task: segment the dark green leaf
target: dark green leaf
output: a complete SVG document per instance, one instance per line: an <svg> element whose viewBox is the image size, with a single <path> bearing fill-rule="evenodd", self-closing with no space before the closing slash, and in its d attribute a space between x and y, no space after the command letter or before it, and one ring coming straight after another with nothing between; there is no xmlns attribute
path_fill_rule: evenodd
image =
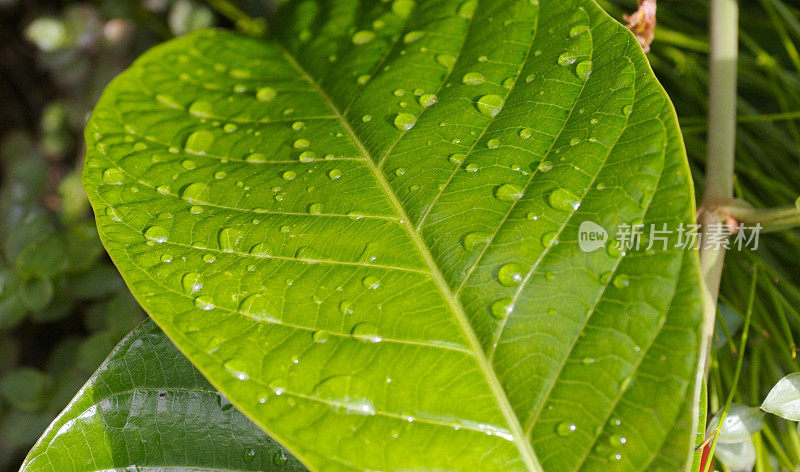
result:
<svg viewBox="0 0 800 472"><path fill-rule="evenodd" d="M19 295L19 287L21 282L17 273L13 269L7 268L0 268L0 329L8 329L12 328L21 322L26 312L26 308Z"/></svg>
<svg viewBox="0 0 800 472"><path fill-rule="evenodd" d="M32 413L41 410L45 405L53 387L53 380L50 376L35 369L29 368L20 368L7 373L0 379L0 396L17 410Z"/></svg>
<svg viewBox="0 0 800 472"><path fill-rule="evenodd" d="M227 472L250 471L274 472L305 471L303 467L240 413L219 393L213 389L152 322L146 322L123 340L67 407L50 426L32 450L22 467L21 472L45 471L156 470Z"/></svg>
<svg viewBox="0 0 800 472"><path fill-rule="evenodd" d="M63 239L58 234L52 234L42 240L26 246L18 255L16 259L16 265L19 272L30 276L43 277L52 277L67 268L68 261L64 256L66 251L66 247Z"/></svg>
<svg viewBox="0 0 800 472"><path fill-rule="evenodd" d="M38 311L45 309L53 299L54 293L53 281L48 278L33 278L22 282L19 287L18 292L19 297L22 302L29 310Z"/></svg>
<svg viewBox="0 0 800 472"><path fill-rule="evenodd" d="M118 273L113 267L108 264L97 264L88 271L71 277L66 290L75 297L83 299L95 299L104 297L119 290L123 285Z"/></svg>

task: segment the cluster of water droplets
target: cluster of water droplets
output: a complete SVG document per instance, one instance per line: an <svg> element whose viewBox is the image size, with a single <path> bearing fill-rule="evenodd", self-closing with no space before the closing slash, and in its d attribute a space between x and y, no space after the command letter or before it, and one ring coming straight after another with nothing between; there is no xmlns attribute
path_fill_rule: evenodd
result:
<svg viewBox="0 0 800 472"><path fill-rule="evenodd" d="M606 423L606 427L598 427L594 433L598 436L594 446L593 452L599 456L603 457L612 464L622 461L625 447L628 441L626 436L620 432L622 426L622 422L618 417L613 417ZM557 424L555 428L556 435L562 438L567 438L579 431L579 427L575 422L569 421L562 421Z"/></svg>
<svg viewBox="0 0 800 472"><path fill-rule="evenodd" d="M193 297L195 307L204 311L216 309L215 302L209 294L204 294L202 277L196 272L188 272L180 279L183 292ZM550 208L564 212L574 212L580 207L581 199L572 191L566 188L556 188L546 197ZM528 275L521 264L512 262L501 265L496 272L497 282L504 287L519 287ZM573 68L577 77L587 80L592 70L592 60L578 60L584 55L572 50L561 55L557 61L560 66ZM186 153L202 155L207 153L214 140L214 134L206 130L198 130L189 135L184 145ZM185 186L180 196L190 203L198 203L189 210L195 214L203 213L202 205L208 199L208 184L198 182ZM506 183L495 186L493 196L501 202L514 204L525 197L525 188L516 183ZM360 322L353 325L349 334L355 339L367 343L380 343L383 339L374 323ZM486 117L495 117L502 110L505 99L499 95L487 94L479 97L475 103L477 110ZM237 228L221 228L218 234L219 247L222 252L235 252L244 235ZM310 139L300 137L291 142L300 163L313 163L318 158ZM619 462L622 458L622 449L627 441L624 436L611 434L605 444L597 446L599 452L610 450L609 459ZM514 310L514 298L504 297L492 302L489 308L491 315L499 321L505 318ZM469 251L480 249L490 241L493 235L487 232L471 232L463 237L463 247ZM144 233L149 242L156 244L166 242L171 232L161 224L147 227ZM417 115L401 111L394 116L393 124L400 131L408 131L416 125ZM206 119L214 116L211 103L198 100L189 107L189 113ZM374 414L374 408L368 400L345 402L345 409L356 414ZM226 369L235 379L246 380L250 378L245 367L233 359L224 363ZM439 99L435 94L420 89L413 91L420 106L426 108L436 105ZM102 178L105 184L122 184L126 176L120 169L110 168L104 171ZM352 34L353 45L365 45L375 40L376 32L365 30ZM601 276L601 280L610 281L616 288L626 288L630 282L628 276L608 273ZM476 86L484 84L487 78L478 72L469 72L462 77L463 85ZM382 282L377 276L369 275L360 279L363 290L379 290ZM272 87L263 87L254 93L259 101L266 102L274 100L278 94ZM411 11L416 3L412 0L394 0L392 10L399 14ZM566 437L578 430L577 424L563 421L556 426L558 436ZM342 300L337 304L341 316L349 317L355 313L355 303L350 300ZM321 256L309 246L298 248L297 259L316 260ZM328 342L333 334L326 330L316 330L311 335L311 342L321 344ZM467 0L459 10L459 15L467 19L474 13L477 0ZM442 54L436 56L436 62L450 70L457 60L453 55ZM268 159L263 153L252 152L245 159L248 163L265 163ZM525 126L516 132L521 140L531 139L537 132L532 128ZM549 247L558 242L556 233L550 232L541 237L542 245ZM570 30L570 37L575 38L588 33L588 25L578 25ZM284 181L291 182L298 178L298 172L290 169L279 173ZM322 202L307 205L308 214L321 214L324 210ZM454 164L460 165L467 157L465 153L453 153L447 157ZM548 172L554 167L551 161L543 160L535 167L538 172ZM418 41L425 33L412 31L403 38L406 43ZM499 149L502 145L501 139L493 138L486 141L487 149ZM328 171L329 180L339 179L344 174L338 168ZM251 248L250 254L268 254L262 243ZM252 311L258 295L251 295L241 303L250 305L247 310ZM299 132L305 129L305 123L297 121L291 124L293 130ZM193 169L197 164L188 158L181 163L185 169ZM245 461L254 460L255 449L249 449L245 451ZM361 86L369 82L371 76L361 75L356 80ZM509 88L517 81L516 77L510 77L502 83ZM470 164L464 167L467 172L478 172L477 164ZM406 96L406 90L397 89L392 92L397 98ZM228 122L223 129L228 132L236 131L236 125ZM203 257L204 262L213 263L216 257L207 253ZM219 171L214 175L215 179L227 178L225 171ZM106 213L113 219L118 219L116 212L110 207ZM406 169L399 167L393 171L398 176L405 175ZM276 202L286 197L281 190L275 193ZM530 221L536 221L540 215L531 213L526 217ZM282 387L275 387L273 393L278 396L285 392ZM364 115L361 120L366 123L372 121L372 116ZM170 262L173 257L164 255L161 261ZM612 418L612 425L620 426L619 420ZM533 81L536 77L529 76L526 81ZM571 145L579 144L574 139Z"/></svg>

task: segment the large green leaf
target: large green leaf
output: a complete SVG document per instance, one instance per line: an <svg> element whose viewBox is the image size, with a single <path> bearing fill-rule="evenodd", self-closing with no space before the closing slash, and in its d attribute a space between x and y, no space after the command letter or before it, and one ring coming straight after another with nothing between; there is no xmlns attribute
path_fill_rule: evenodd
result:
<svg viewBox="0 0 800 472"><path fill-rule="evenodd" d="M306 0L291 2L278 13L273 40L258 40L220 31L203 31L154 48L108 87L87 128L88 154L84 175L104 243L138 300L183 352L241 410L314 470L582 471L601 470L679 470L689 459L695 431L692 411L701 309L696 252L659 244L649 249L580 251L578 228L587 219L609 230L612 240L620 224L664 224L674 230L693 221L694 206L691 182L674 113L633 36L589 0L394 0Z"/></svg>
<svg viewBox="0 0 800 472"><path fill-rule="evenodd" d="M307 470L233 407L226 397L215 390L176 348L156 325L149 321L137 328L120 343L61 414L53 422L31 451L20 472L56 471L183 471L190 472L246 471L299 472Z"/></svg>

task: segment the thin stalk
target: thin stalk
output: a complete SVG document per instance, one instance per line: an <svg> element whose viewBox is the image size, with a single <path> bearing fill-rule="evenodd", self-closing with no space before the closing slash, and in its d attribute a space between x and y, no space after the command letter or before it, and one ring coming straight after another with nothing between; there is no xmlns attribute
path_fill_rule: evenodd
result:
<svg viewBox="0 0 800 472"><path fill-rule="evenodd" d="M769 455L766 451L766 447L765 447L761 432L757 432L752 437L753 442L756 450L756 455L755 472L775 472L775 470L770 463L769 459Z"/></svg>
<svg viewBox="0 0 800 472"><path fill-rule="evenodd" d="M765 424L761 431L766 441L771 447L780 464L788 470L791 470L794 466L783 448L782 444L775 436L771 428L768 424Z"/></svg>
<svg viewBox="0 0 800 472"><path fill-rule="evenodd" d="M749 293L749 299L740 342L739 353L735 371L724 407L713 433L713 439L710 446L709 455L709 459L705 464L704 472L708 472L711 466L713 455L720 433L721 427L724 423L725 419L733 401L741 374L744 359L744 355L750 327L750 322L752 318L753 308L758 278L758 272L759 266L755 266Z"/></svg>
<svg viewBox="0 0 800 472"><path fill-rule="evenodd" d="M736 349L735 342L731 333L726 323L724 322L720 322L720 327L725 337L727 343L730 349L732 354L737 355Z"/></svg>
<svg viewBox="0 0 800 472"><path fill-rule="evenodd" d="M796 461L800 461L800 435L798 432L797 428L790 425L786 430L784 437L788 437L788 441L784 440L784 444L786 444L790 447L790 451Z"/></svg>
<svg viewBox="0 0 800 472"><path fill-rule="evenodd" d="M214 10L234 23L238 29L247 34L254 36L263 36L266 32L266 22L261 18L254 18L238 7L234 2L227 0L206 0L206 3Z"/></svg>
<svg viewBox="0 0 800 472"><path fill-rule="evenodd" d="M800 120L800 111L782 112L781 113L767 114L741 115L737 117L736 121L738 124L757 123L771 123L783 121L789 121ZM686 126L688 128L700 127L704 130L707 123L707 117L682 117L680 120L682 126Z"/></svg>
<svg viewBox="0 0 800 472"><path fill-rule="evenodd" d="M709 120L705 188L701 208L708 208L730 200L733 195L733 186L736 122L738 38L738 4L736 0L712 0L711 6L709 84ZM700 375L707 373L722 270L726 248L705 243L713 238L721 235L724 230L722 218L714 211L702 211L699 217L703 235L700 251L700 263L704 284L704 320Z"/></svg>
<svg viewBox="0 0 800 472"><path fill-rule="evenodd" d="M772 284L767 276L767 285L769 293L779 320L781 324L781 330L786 339L787 345L792 362L796 361L797 355L796 346L786 314L782 303L777 294L777 289Z"/></svg>
<svg viewBox="0 0 800 472"><path fill-rule="evenodd" d="M759 224L762 232L770 232L781 231L795 227L800 226L800 209L795 205L777 208L765 209L759 209L734 205L724 205L716 208L724 214L729 214L739 222L749 226Z"/></svg>

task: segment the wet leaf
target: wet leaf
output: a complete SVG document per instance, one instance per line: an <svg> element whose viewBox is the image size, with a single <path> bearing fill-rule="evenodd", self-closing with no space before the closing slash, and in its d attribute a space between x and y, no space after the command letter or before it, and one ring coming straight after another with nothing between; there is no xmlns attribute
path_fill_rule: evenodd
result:
<svg viewBox="0 0 800 472"><path fill-rule="evenodd" d="M693 399L701 307L696 252L676 247L679 229L694 221L692 185L673 109L633 36L589 0L505 0L490 2L451 0L340 1L335 9L322 0L291 1L279 12L272 39L252 39L221 31L201 31L152 49L108 87L86 130L88 154L83 176L105 246L139 302L205 376L239 408L314 470L440 470L463 471L674 470L689 460L694 440ZM668 240L644 240L638 249L615 247L625 224L673 230ZM593 252L581 251L579 226L589 220L609 234Z"/></svg>
<svg viewBox="0 0 800 472"><path fill-rule="evenodd" d="M148 321L128 335L115 349L64 410L49 427L31 451L20 472L51 470L64 471L75 470L190 470L196 472L236 471L287 472L302 472L306 469L248 420L202 377L156 325Z"/></svg>

